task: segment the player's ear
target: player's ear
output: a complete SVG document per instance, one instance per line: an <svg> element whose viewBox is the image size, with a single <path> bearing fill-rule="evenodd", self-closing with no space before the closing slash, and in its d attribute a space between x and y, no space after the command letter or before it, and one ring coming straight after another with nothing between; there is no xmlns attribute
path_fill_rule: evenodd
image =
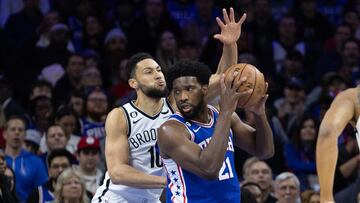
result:
<svg viewBox="0 0 360 203"><path fill-rule="evenodd" d="M129 86L134 89L137 89L138 87L138 83L135 79L131 78L133 79L129 79L128 82Z"/></svg>
<svg viewBox="0 0 360 203"><path fill-rule="evenodd" d="M201 90L202 90L204 95L206 95L206 94L208 90L208 85L203 85L201 86Z"/></svg>

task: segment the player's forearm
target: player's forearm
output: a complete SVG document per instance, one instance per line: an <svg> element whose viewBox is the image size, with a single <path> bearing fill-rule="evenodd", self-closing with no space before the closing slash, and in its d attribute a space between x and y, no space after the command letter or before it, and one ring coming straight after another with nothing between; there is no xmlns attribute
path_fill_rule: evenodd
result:
<svg viewBox="0 0 360 203"><path fill-rule="evenodd" d="M216 73L218 75L223 73L232 65L236 64L238 60L238 56L237 45L235 41L234 43L230 44L223 44L223 50L222 55L220 59Z"/></svg>
<svg viewBox="0 0 360 203"><path fill-rule="evenodd" d="M200 167L205 170L209 177L217 178L220 169L223 163L227 149L228 145L229 138L229 134L231 123L231 113L224 112L220 112L215 128L214 133L208 145L201 151L200 158Z"/></svg>
<svg viewBox="0 0 360 203"><path fill-rule="evenodd" d="M358 166L358 159L357 157L353 157L353 158L346 162L342 164L339 168L340 171L343 177L344 176L346 178L350 177L357 168Z"/></svg>
<svg viewBox="0 0 360 203"><path fill-rule="evenodd" d="M336 165L338 155L337 140L337 136L330 131L332 130L326 131L330 133L322 133L320 129L319 137L317 141L316 154L316 158L317 170L321 191L320 189L321 197L321 202L332 201L333 199L333 183Z"/></svg>
<svg viewBox="0 0 360 203"><path fill-rule="evenodd" d="M132 187L145 189L148 188L165 188L166 186L166 178L162 176L149 175L139 171L132 167L127 165L123 165L113 170L112 171L109 167L109 173L111 180L114 184L124 185Z"/></svg>
<svg viewBox="0 0 360 203"><path fill-rule="evenodd" d="M256 136L255 139L255 155L258 157L262 159L266 159L270 158L274 155L274 151L273 134L265 113L264 113L260 115L255 115Z"/></svg>

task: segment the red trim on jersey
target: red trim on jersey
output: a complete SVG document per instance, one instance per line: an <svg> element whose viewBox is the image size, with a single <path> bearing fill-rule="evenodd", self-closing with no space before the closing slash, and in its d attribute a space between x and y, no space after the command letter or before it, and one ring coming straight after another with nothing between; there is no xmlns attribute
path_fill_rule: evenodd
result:
<svg viewBox="0 0 360 203"><path fill-rule="evenodd" d="M177 167L178 169L181 182L181 183L183 187L183 191L184 203L187 203L186 190L185 183L184 185L184 180L183 176L182 171L179 165Z"/></svg>

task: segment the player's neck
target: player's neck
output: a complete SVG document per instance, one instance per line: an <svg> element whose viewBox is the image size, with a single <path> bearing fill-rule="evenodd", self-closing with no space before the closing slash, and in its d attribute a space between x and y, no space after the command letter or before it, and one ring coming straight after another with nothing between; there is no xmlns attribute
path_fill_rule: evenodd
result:
<svg viewBox="0 0 360 203"><path fill-rule="evenodd" d="M206 124L210 122L211 118L210 110L208 109L206 105L204 105L201 109L198 114L198 116L197 116L192 120L194 120L198 122Z"/></svg>
<svg viewBox="0 0 360 203"><path fill-rule="evenodd" d="M163 106L163 102L162 98L153 98L143 95L138 95L138 97L135 101L134 104L140 109L146 113L150 115L154 115L158 113L162 107Z"/></svg>

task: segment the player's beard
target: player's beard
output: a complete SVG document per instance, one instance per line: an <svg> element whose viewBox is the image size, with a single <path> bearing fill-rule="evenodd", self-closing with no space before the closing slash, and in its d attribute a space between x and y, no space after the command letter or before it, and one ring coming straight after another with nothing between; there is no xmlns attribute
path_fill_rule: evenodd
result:
<svg viewBox="0 0 360 203"><path fill-rule="evenodd" d="M152 87L145 87L141 89L143 90L141 91L145 92L143 93L149 97L157 99L164 97L166 97L168 94L168 89L165 87L163 90Z"/></svg>
<svg viewBox="0 0 360 203"><path fill-rule="evenodd" d="M189 112L187 112L187 113L182 110L182 108L179 108L180 113L182 114L185 119L189 120L193 120L198 116L199 116L200 113L204 106L206 105L204 101L200 100L202 101L200 103L196 105L192 105L193 109Z"/></svg>

